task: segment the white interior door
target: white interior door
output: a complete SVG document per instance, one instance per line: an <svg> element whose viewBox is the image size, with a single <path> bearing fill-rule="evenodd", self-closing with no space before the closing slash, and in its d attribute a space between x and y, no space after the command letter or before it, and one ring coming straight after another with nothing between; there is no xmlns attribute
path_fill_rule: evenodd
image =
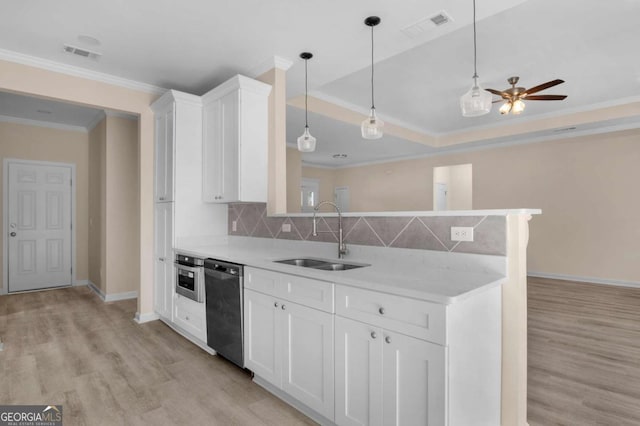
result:
<svg viewBox="0 0 640 426"><path fill-rule="evenodd" d="M435 197L434 206L434 210L438 211L442 211L447 210L447 205L448 185L445 183L434 183L434 199Z"/></svg>
<svg viewBox="0 0 640 426"><path fill-rule="evenodd" d="M7 232L8 262L8 292L14 292L72 285L72 197L72 171L70 166L17 162L8 162L8 225Z"/></svg>

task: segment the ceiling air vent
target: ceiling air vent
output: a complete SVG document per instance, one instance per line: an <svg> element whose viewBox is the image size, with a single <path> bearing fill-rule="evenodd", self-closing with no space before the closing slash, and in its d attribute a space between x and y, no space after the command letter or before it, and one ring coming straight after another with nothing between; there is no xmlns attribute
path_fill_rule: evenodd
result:
<svg viewBox="0 0 640 426"><path fill-rule="evenodd" d="M78 56L95 60L99 60L101 53L80 48L70 45L64 44L64 51L68 53L73 54Z"/></svg>
<svg viewBox="0 0 640 426"><path fill-rule="evenodd" d="M442 11L428 18L425 18L417 22L406 27L401 30L407 37L412 38L417 38L423 34L428 32L436 27L452 22L452 18L444 11Z"/></svg>
<svg viewBox="0 0 640 426"><path fill-rule="evenodd" d="M439 26L447 23L451 20L447 14L445 14L447 13L443 11L435 15L430 18L431 22L437 26Z"/></svg>

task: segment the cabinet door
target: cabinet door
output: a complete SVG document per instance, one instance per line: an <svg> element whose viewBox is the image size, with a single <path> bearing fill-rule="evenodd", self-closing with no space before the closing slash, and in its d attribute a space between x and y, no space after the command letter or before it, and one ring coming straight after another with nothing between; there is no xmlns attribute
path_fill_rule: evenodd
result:
<svg viewBox="0 0 640 426"><path fill-rule="evenodd" d="M282 318L283 334L283 368L282 389L290 395L314 410L331 420L334 420L334 404L333 315L290 302L282 302L280 314Z"/></svg>
<svg viewBox="0 0 640 426"><path fill-rule="evenodd" d="M173 251L172 252L173 241L173 203L156 203L154 210L154 310L161 316L171 321L174 284Z"/></svg>
<svg viewBox="0 0 640 426"><path fill-rule="evenodd" d="M278 387L281 387L282 344L281 327L279 327L279 319L280 303L273 297L245 289L244 294L244 350L245 366L257 375Z"/></svg>
<svg viewBox="0 0 640 426"><path fill-rule="evenodd" d="M171 107L165 111L156 113L155 120L155 190L155 202L174 201L174 192L174 114L175 108L173 103Z"/></svg>
<svg viewBox="0 0 640 426"><path fill-rule="evenodd" d="M342 426L382 425L382 330L366 324L336 316L335 321L335 378L336 384L335 395L335 422Z"/></svg>
<svg viewBox="0 0 640 426"><path fill-rule="evenodd" d="M384 331L383 342L383 424L401 426L414 425L426 426L436 426L445 425L445 347L434 344L393 332Z"/></svg>
<svg viewBox="0 0 640 426"><path fill-rule="evenodd" d="M226 203L238 200L238 140L239 136L238 121L238 92L234 91L216 100L210 102L204 106L203 175L203 198L205 202L217 202Z"/></svg>

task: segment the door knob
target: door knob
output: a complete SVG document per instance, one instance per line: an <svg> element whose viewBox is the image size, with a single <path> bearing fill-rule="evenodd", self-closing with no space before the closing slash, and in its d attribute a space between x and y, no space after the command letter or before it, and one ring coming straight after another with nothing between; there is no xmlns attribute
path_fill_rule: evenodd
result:
<svg viewBox="0 0 640 426"><path fill-rule="evenodd" d="M16 232L11 232L10 235L11 237L15 237L17 235Z"/></svg>

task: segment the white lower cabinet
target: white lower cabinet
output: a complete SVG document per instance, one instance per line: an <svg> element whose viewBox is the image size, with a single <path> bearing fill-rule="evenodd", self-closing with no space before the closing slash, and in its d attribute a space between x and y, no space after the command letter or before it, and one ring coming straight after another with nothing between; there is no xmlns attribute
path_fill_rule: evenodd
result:
<svg viewBox="0 0 640 426"><path fill-rule="evenodd" d="M175 295L174 308L173 323L201 341L205 343L207 339L206 330L206 312L204 303L199 303L178 294Z"/></svg>
<svg viewBox="0 0 640 426"><path fill-rule="evenodd" d="M338 425L352 426L377 425L445 425L445 347L349 319L336 316L335 321L336 349L336 413L335 420Z"/></svg>
<svg viewBox="0 0 640 426"><path fill-rule="evenodd" d="M333 356L334 350L333 315L273 296L245 289L244 305L245 311L245 366L255 374L323 416L333 421L334 415L334 369Z"/></svg>
<svg viewBox="0 0 640 426"><path fill-rule="evenodd" d="M154 248L154 311L161 317L166 320L171 321L172 317L172 304L174 289L173 240L173 203L156 203L154 209L154 225L155 229Z"/></svg>

